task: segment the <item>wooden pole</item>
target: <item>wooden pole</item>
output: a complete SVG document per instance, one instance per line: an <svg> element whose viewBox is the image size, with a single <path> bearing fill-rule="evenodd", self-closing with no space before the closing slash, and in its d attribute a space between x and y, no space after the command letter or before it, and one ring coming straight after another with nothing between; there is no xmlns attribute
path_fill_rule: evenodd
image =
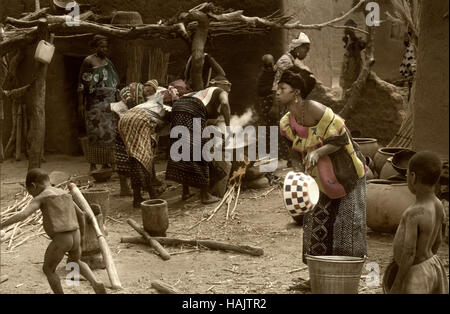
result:
<svg viewBox="0 0 450 314"><path fill-rule="evenodd" d="M152 288L153 288L165 294L181 294L181 291L171 286L166 283L159 280L154 280L156 281L152 281L151 284Z"/></svg>
<svg viewBox="0 0 450 314"><path fill-rule="evenodd" d="M4 154L5 154L5 158L9 158L9 156L13 154L15 145L17 132L16 133L17 121L17 110L16 106L18 100L15 99L11 100L11 109L12 125L11 134L6 146Z"/></svg>
<svg viewBox="0 0 450 314"><path fill-rule="evenodd" d="M40 10L40 0L35 0L35 12L41 11Z"/></svg>
<svg viewBox="0 0 450 314"><path fill-rule="evenodd" d="M140 227L139 226L133 219L127 219L128 224L140 234L144 238L148 245L149 244L158 252L163 260L168 260L170 259L170 255L161 245L161 244L152 237L150 237L146 231Z"/></svg>
<svg viewBox="0 0 450 314"><path fill-rule="evenodd" d="M22 129L23 115L22 106L20 102L18 100L17 107L17 114L16 119L17 117L16 130L16 144L15 157L16 161L20 161L21 154L22 138Z"/></svg>
<svg viewBox="0 0 450 314"><path fill-rule="evenodd" d="M200 11L193 11L188 14L182 14L182 18L186 19L189 21L197 21L198 25L194 35L191 47L191 63L190 74L192 85L193 90L197 91L204 88L203 79L202 75L204 63L204 49L207 39L209 28L209 20L208 15Z"/></svg>
<svg viewBox="0 0 450 314"><path fill-rule="evenodd" d="M121 285L112 257L112 255L105 238L99 226L95 216L90 206L76 185L70 182L69 187L70 191L76 204L86 213L88 218L91 222L94 229L96 233L103 258L105 262L107 272L113 289L122 289Z"/></svg>
<svg viewBox="0 0 450 314"><path fill-rule="evenodd" d="M264 253L263 249L258 247L246 245L236 245L228 243L211 240L188 240L172 238L160 237L153 237L153 239L165 245L173 246L182 245L190 245L195 246L200 245L214 250L231 251L250 255L255 256L262 256ZM145 244L147 243L145 239L141 237L122 237L121 240L122 243Z"/></svg>
<svg viewBox="0 0 450 314"><path fill-rule="evenodd" d="M37 65L36 78L32 86L32 91L31 96L32 100L32 104L29 112L30 126L27 143L30 143L28 169L40 168L41 164L42 151L45 138L45 107L46 85L46 78L48 67L48 65L37 61ZM38 30L38 41L48 39L48 25L46 19L39 19ZM52 38L48 41L53 42Z"/></svg>
<svg viewBox="0 0 450 314"><path fill-rule="evenodd" d="M1 163L4 159L3 141L4 109L3 111L4 98L3 85L6 79L7 75L7 66L6 61L4 57L0 57L0 161ZM1 42L1 38L0 36L0 40Z"/></svg>

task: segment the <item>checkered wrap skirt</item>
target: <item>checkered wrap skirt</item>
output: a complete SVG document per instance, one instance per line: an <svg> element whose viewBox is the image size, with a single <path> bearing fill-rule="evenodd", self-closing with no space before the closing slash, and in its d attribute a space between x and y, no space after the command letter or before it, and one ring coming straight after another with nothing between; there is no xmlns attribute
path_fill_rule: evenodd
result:
<svg viewBox="0 0 450 314"><path fill-rule="evenodd" d="M366 231L366 208L365 204L366 196L366 186L365 177L359 179L355 188L343 198L334 200L329 199L325 194L321 193L318 205L314 210L305 214L304 219L303 249L302 256L303 262L306 264L305 254L316 256L330 255L360 257L367 256Z"/></svg>
<svg viewBox="0 0 450 314"><path fill-rule="evenodd" d="M166 179L193 187L200 188L208 187L210 184L210 163L203 160L197 161L193 161L193 152L196 150L201 152L202 147L209 140L204 138L199 141L195 141L193 134L193 118L200 118L200 127L202 132L206 125L207 111L202 102L192 97L185 97L187 98L182 98L175 103L172 109L171 120L172 127L177 126L186 126L190 133L189 143L185 143L190 146L190 157L189 161L175 161L169 158L166 173ZM176 142L184 139L172 138L170 145L172 145Z"/></svg>

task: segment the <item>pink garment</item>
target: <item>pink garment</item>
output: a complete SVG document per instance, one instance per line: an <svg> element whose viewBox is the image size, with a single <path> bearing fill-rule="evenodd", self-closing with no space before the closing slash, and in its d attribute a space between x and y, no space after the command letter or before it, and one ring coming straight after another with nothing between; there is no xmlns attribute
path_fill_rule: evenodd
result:
<svg viewBox="0 0 450 314"><path fill-rule="evenodd" d="M291 128L293 128L296 134L300 137L306 139L304 138L308 138L309 132L309 128L301 125L297 123L293 114L290 114L290 124Z"/></svg>
<svg viewBox="0 0 450 314"><path fill-rule="evenodd" d="M343 197L347 194L342 184L339 183L335 175L333 165L331 160L329 156L322 156L318 161L317 166L318 174L320 182L325 194L331 199L338 199Z"/></svg>
<svg viewBox="0 0 450 314"><path fill-rule="evenodd" d="M324 156L318 160L317 166L318 174L319 179L324 193L331 199L338 199L343 197L347 194L343 185L339 183L334 172L333 164L329 156ZM291 127L299 137L306 139L309 135L309 128L301 125L297 123L293 115L290 113L290 125Z"/></svg>

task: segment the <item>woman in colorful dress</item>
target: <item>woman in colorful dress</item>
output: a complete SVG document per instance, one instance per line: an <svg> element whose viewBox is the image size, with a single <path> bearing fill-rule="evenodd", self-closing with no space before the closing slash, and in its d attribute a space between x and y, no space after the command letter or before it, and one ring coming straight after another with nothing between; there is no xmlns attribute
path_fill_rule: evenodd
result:
<svg viewBox="0 0 450 314"><path fill-rule="evenodd" d="M79 84L79 113L84 118L86 125L86 129L89 145L86 153L86 158L90 165L90 171L96 170L96 164L102 164L104 169L114 163L114 149L115 131L117 123L117 118L110 108L110 103L114 102L118 100L118 90L119 78L112 62L107 58L108 48L108 38L100 35L95 35L92 42L92 46L96 49L95 53L85 58L80 69Z"/></svg>
<svg viewBox="0 0 450 314"><path fill-rule="evenodd" d="M290 110L280 121L280 133L292 143L291 154L296 170L309 173L319 185L320 193L319 202L314 210L305 214L303 222L304 227L303 244L303 262L306 263L305 255L334 255L360 257L367 255L366 236L366 216L365 201L366 195L364 159L345 124L343 119L337 115L329 108L315 101L305 100L315 85L315 79L308 71L295 67L285 71L281 77L276 95L276 100L281 106L285 106Z"/></svg>
<svg viewBox="0 0 450 314"><path fill-rule="evenodd" d="M158 84L156 80L152 80L144 84L137 83L137 89L132 88L131 91L121 90L122 100L126 105L128 109L121 116L118 125L118 133L116 139L116 155L117 169L118 173L131 178L131 184L133 191L133 206L137 208L144 199L141 194L142 189L148 191L150 198L156 198L163 193L165 188L163 184L157 180L154 165L154 158L156 154L156 149L158 141L158 135L165 126L168 125L169 119L170 105L182 95L190 91L184 82L180 80L170 83L168 89L158 88ZM140 90L145 91L146 85L153 85L158 92L152 95L133 93ZM141 103L142 99L147 99ZM132 94L136 95L136 97L130 95Z"/></svg>

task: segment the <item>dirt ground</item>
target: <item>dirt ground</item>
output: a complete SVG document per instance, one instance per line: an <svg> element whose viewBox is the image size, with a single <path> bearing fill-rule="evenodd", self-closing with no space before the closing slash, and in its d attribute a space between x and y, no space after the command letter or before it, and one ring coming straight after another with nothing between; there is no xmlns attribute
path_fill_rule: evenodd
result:
<svg viewBox="0 0 450 314"><path fill-rule="evenodd" d="M107 187L111 192L111 208L106 223L108 234L107 239L123 288L119 290L108 289L108 293L158 294L151 286L152 280L161 280L175 287L184 293L201 294L235 294L240 293L273 294L299 294L304 292L294 288L300 278L306 279L310 276L301 259L302 228L296 225L284 208L280 188L263 197L271 188L259 190L246 190L241 193L236 219L225 222L225 205L211 220L191 229L214 205L202 206L196 196L189 202L180 201L181 187L176 184L162 196L169 203L169 228L166 236L185 239L208 239L257 246L264 249L264 255L259 257L230 252L214 251L201 248L194 252L192 247L165 247L171 253L182 253L173 255L169 261L163 261L149 246L120 243L121 236L137 236L136 232L125 222L128 217L142 223L140 210L132 208L132 197L118 197L119 187L118 178L115 174L109 182L95 185L98 187ZM52 293L42 271L43 256L49 241L46 237L40 236L11 251L7 251L5 243L1 244L0 274L10 278L0 285L0 293L37 294ZM24 182L27 166L27 161L16 162L9 160L1 164L1 207L7 206L23 188L16 182ZM376 262L380 267L380 277L391 260L393 235L375 233L368 230L367 238L369 254L366 264ZM89 167L83 157L50 155L42 167L48 171L64 171L71 175L86 175ZM362 294L383 294L381 286L366 286L366 277L371 269L364 267L359 289ZM79 286L69 287L62 281L66 293L93 293L89 284L82 280ZM449 250L446 243L440 247L439 255L443 260L448 273ZM94 270L96 275L109 285L106 270ZM57 271L63 279L66 274L65 263L61 263ZM165 169L165 163L159 162L155 170L160 173ZM280 164L279 175L287 172Z"/></svg>

